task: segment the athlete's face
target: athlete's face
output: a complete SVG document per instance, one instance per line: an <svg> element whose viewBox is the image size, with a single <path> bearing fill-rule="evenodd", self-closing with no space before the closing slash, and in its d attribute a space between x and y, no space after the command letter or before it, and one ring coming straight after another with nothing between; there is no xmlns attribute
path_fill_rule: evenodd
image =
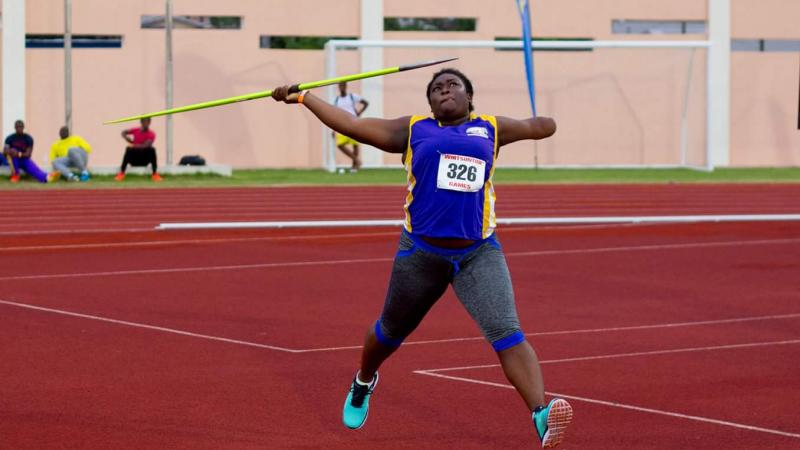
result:
<svg viewBox="0 0 800 450"><path fill-rule="evenodd" d="M467 93L466 88L461 78L453 74L445 73L436 78L431 85L431 89L429 95L429 103L434 116L438 119L449 119L463 117L469 114L469 106L471 102L471 96Z"/></svg>

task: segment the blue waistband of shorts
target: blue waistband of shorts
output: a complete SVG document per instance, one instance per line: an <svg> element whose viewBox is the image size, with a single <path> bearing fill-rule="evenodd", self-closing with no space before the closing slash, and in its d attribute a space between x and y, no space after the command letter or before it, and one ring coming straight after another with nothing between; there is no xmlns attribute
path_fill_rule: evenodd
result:
<svg viewBox="0 0 800 450"><path fill-rule="evenodd" d="M476 249L485 243L490 242L497 246L497 241L494 233L487 238L479 240L467 247L456 249L438 247L427 242L419 236L410 233L404 229L403 233L413 241L415 246L425 251L447 257L454 256L462 256Z"/></svg>

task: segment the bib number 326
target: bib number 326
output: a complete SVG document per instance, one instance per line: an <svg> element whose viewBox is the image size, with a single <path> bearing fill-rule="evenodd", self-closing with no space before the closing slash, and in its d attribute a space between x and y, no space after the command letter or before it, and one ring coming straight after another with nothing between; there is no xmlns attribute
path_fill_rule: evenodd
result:
<svg viewBox="0 0 800 450"><path fill-rule="evenodd" d="M474 192L478 191L483 187L485 176L486 161L480 159L458 155L442 153L440 157L437 180L437 188L466 192Z"/></svg>

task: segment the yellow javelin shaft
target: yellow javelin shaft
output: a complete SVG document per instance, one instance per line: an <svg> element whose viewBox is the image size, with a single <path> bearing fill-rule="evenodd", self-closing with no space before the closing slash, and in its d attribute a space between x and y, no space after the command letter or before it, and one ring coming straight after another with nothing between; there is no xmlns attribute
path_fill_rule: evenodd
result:
<svg viewBox="0 0 800 450"><path fill-rule="evenodd" d="M439 64L457 59L458 58L449 58L440 60L430 61L393 67L317 81L292 85L290 88L290 93L345 82L380 76L429 66ZM204 102L160 111L112 120L104 122L104 124L113 124L166 115L214 107L234 103L269 97L272 95L272 90L267 90L238 96Z"/></svg>

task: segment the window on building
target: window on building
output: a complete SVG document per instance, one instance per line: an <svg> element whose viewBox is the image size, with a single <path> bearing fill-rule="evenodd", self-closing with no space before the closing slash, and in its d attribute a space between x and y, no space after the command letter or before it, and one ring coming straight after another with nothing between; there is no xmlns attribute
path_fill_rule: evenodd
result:
<svg viewBox="0 0 800 450"><path fill-rule="evenodd" d="M476 31L477 18L471 18L458 17L438 18L409 17L384 17L384 31L443 31L447 32L458 31Z"/></svg>
<svg viewBox="0 0 800 450"><path fill-rule="evenodd" d="M549 37L534 37L531 42L571 41L593 41L593 38L579 38L561 37L557 38ZM550 49L534 48L533 52L572 52L591 51L594 49L590 47L582 47L580 48L556 49ZM494 41L517 41L521 39L521 37L496 37ZM522 48L515 49L497 48L498 51L522 51Z"/></svg>
<svg viewBox="0 0 800 450"><path fill-rule="evenodd" d="M196 16L182 15L180 16L173 16L173 27L176 29L242 29L242 17L238 16ZM141 15L141 29L164 29L166 25L166 15Z"/></svg>
<svg viewBox="0 0 800 450"><path fill-rule="evenodd" d="M122 44L122 35L72 35L72 48L121 48ZM28 34L26 37L26 48L64 48L64 34Z"/></svg>
<svg viewBox="0 0 800 450"><path fill-rule="evenodd" d="M259 46L263 49L283 49L306 50L318 50L323 49L326 42L333 39L340 40L354 40L359 38L352 36L348 37L326 36L285 36L261 35L259 41Z"/></svg>
<svg viewBox="0 0 800 450"><path fill-rule="evenodd" d="M612 33L617 34L702 34L706 33L706 22L702 20L625 20L612 20Z"/></svg>
<svg viewBox="0 0 800 450"><path fill-rule="evenodd" d="M731 51L756 52L800 52L800 40L780 39L733 39L731 42Z"/></svg>

